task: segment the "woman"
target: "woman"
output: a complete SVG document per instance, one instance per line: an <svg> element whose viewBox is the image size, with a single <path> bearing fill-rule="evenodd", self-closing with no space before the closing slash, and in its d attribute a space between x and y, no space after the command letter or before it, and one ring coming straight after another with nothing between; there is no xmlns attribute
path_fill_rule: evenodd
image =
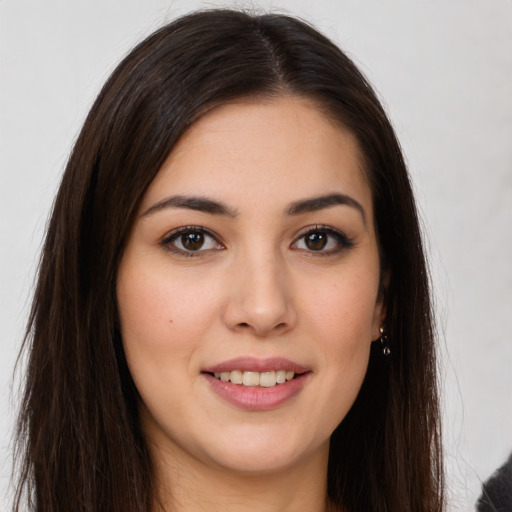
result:
<svg viewBox="0 0 512 512"><path fill-rule="evenodd" d="M21 472L17 508L26 497L32 510L134 511L249 510L435 511L443 509L442 472L434 349L428 280L414 200L397 139L375 94L351 61L333 44L302 21L279 15L252 16L234 11L210 11L188 15L157 31L128 55L103 88L86 121L69 161L50 219L27 337L30 360L19 429Z"/></svg>

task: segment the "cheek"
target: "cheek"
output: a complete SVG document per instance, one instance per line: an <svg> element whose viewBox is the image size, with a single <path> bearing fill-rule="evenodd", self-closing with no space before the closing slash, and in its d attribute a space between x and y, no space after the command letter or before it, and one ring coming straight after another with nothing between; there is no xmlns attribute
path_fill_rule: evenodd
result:
<svg viewBox="0 0 512 512"><path fill-rule="evenodd" d="M193 292L193 288L167 275L156 267L149 266L150 272L143 268L127 265L120 268L117 292L122 336L125 353L132 375L136 379L136 374L154 374L176 372L180 373L189 370L191 356L212 316L213 304L208 295ZM177 363L169 365L169 360ZM136 267L137 273L131 270Z"/></svg>
<svg viewBox="0 0 512 512"><path fill-rule="evenodd" d="M310 295L311 299L303 305L304 315L309 310L310 337L316 341L317 354L320 360L319 367L326 370L321 372L322 386L325 391L324 402L320 404L322 417L328 418L329 427L334 429L350 409L359 391L367 370L373 333L378 285L373 275L357 274L358 278L339 279L323 287Z"/></svg>
<svg viewBox="0 0 512 512"><path fill-rule="evenodd" d="M375 303L375 296L372 290L374 286L356 286L357 283L340 283L334 286L315 303L316 321L315 327L318 333L319 352L323 367L327 369L322 385L326 392L323 414L329 419L328 423L333 430L346 415L357 397L367 371L373 334Z"/></svg>
<svg viewBox="0 0 512 512"><path fill-rule="evenodd" d="M359 274L356 278L349 277L335 280L328 284L324 283L322 287L307 286L308 294L303 294L304 299L301 306L305 315L309 317L310 324L321 334L321 338L334 347L343 345L346 350L357 350L360 344L369 345L372 340L375 323L379 310L376 299L378 292L378 283L374 278L373 274L367 276Z"/></svg>

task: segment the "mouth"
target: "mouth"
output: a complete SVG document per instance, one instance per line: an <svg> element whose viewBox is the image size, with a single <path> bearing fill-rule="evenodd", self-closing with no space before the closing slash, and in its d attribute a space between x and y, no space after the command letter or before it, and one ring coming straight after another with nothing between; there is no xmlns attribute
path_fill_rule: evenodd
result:
<svg viewBox="0 0 512 512"><path fill-rule="evenodd" d="M311 369L298 363L285 358L277 357L261 359L252 357L238 357L203 369L202 372L210 375L216 379L238 385L253 387L272 387L283 384L311 371Z"/></svg>
<svg viewBox="0 0 512 512"><path fill-rule="evenodd" d="M238 408L257 411L271 410L284 405L300 392L307 384L312 373L312 369L284 358L273 358L261 359L250 357L237 358L206 368L201 372L210 384L213 391L223 399Z"/></svg>
<svg viewBox="0 0 512 512"><path fill-rule="evenodd" d="M237 370L217 372L205 372L217 379L224 382L230 382L233 384L250 387L262 387L269 388L280 385L292 380L300 375L300 374L293 371L280 369L281 370L275 370L260 372L255 371Z"/></svg>

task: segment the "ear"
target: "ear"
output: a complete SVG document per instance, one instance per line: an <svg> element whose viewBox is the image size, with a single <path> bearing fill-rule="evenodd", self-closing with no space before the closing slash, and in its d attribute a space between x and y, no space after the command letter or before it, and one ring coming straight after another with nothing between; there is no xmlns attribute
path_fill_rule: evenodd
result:
<svg viewBox="0 0 512 512"><path fill-rule="evenodd" d="M376 301L373 320L372 331L372 340L378 340L381 336L380 328L385 324L387 311L387 293L390 281L390 275L388 271L384 271L381 276L378 294Z"/></svg>

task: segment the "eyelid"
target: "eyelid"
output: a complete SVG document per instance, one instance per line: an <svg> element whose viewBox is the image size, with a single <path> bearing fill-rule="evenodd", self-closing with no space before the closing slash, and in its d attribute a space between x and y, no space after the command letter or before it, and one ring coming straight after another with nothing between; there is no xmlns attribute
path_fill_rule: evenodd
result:
<svg viewBox="0 0 512 512"><path fill-rule="evenodd" d="M174 229L169 232L160 240L159 244L167 250L180 256L192 257L203 256L208 252L226 249L224 243L220 241L220 237L215 233L205 227L196 225L187 225ZM309 226L302 229L296 236L291 245L291 250L299 250L309 255L322 256L336 255L354 246L356 243L341 230L327 225L317 225ZM195 232L202 234L214 240L218 247L193 250L181 249L172 243L182 234ZM297 247L298 242L308 235L316 232L324 233L336 240L337 246L326 250L322 249L317 250Z"/></svg>
<svg viewBox="0 0 512 512"><path fill-rule="evenodd" d="M190 257L204 255L204 253L213 250L222 250L226 248L220 240L219 236L205 227L196 225L187 225L189 226L184 226L174 229L169 232L160 240L159 244L169 251L175 254ZM181 249L171 243L182 234L191 233L191 232L200 233L213 239L220 247L213 249L199 249L195 251L182 249Z"/></svg>
<svg viewBox="0 0 512 512"><path fill-rule="evenodd" d="M294 242L292 244L292 248L296 250L301 250L310 255L325 256L336 254L338 254L343 251L351 248L355 245L355 241L340 230L331 226L325 225L316 225L303 228L295 238ZM337 248L326 250L317 250L319 251L305 249L293 248L297 243L307 235L316 232L321 232L326 234L335 238L339 244Z"/></svg>

